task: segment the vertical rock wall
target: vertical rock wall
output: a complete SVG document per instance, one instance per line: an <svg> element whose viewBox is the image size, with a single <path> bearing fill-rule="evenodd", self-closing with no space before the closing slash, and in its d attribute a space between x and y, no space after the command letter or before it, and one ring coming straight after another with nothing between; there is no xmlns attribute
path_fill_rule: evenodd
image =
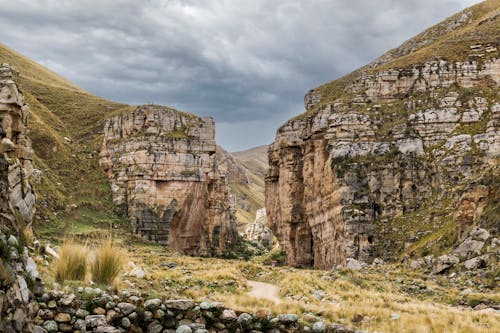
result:
<svg viewBox="0 0 500 333"><path fill-rule="evenodd" d="M134 228L134 232L143 237L167 245L184 253L195 255L215 255L235 241L235 227L230 208L227 181L224 175L219 171L215 155L215 124L212 118L202 118L165 107L148 105L139 107L133 112L112 118L106 122L100 164L111 180L114 201L129 217Z"/></svg>
<svg viewBox="0 0 500 333"><path fill-rule="evenodd" d="M408 246L453 217L453 212L436 220L427 210L418 217L418 211L433 204L453 207L463 193L471 190L471 184L491 168L493 174L500 154L500 130L499 126L500 104L498 89L500 82L500 60L494 58L484 61L457 62L433 61L414 66L411 70L393 69L381 72L361 75L347 86L342 97L334 102L321 104L321 97L313 90L305 98L306 109L313 111L289 121L278 130L275 140L269 150L270 169L266 179L266 205L270 225L287 255L288 264L299 266L310 265L320 268L329 268L350 258L370 260L376 247L383 248L386 255L390 256L400 250L402 245ZM478 214L474 207L483 207L488 192L486 188L481 190L486 196L473 196L474 203L467 197L461 198L455 217L464 228L478 222ZM429 224L424 234L412 234L411 227L418 231L419 225ZM395 242L398 235L412 235L400 243Z"/></svg>
<svg viewBox="0 0 500 333"><path fill-rule="evenodd" d="M0 67L0 136L1 140L0 153L0 332L33 332L31 317L36 314L36 307L32 301L32 294L28 287L27 281L34 281L35 277L27 273L27 260L33 261L28 257L27 250L22 243L21 231L30 224L35 210L35 195L31 185L34 172L31 162L33 153L30 141L27 135L27 125L29 110L15 82L18 74L15 69L4 63Z"/></svg>

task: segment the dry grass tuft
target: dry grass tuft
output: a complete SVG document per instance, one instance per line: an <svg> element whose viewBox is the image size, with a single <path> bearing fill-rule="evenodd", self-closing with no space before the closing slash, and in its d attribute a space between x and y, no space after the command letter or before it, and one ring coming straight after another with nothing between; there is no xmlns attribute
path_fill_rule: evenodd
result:
<svg viewBox="0 0 500 333"><path fill-rule="evenodd" d="M34 233L32 228L32 224L31 223L22 228L21 233L26 245L31 246L33 245L35 238Z"/></svg>
<svg viewBox="0 0 500 333"><path fill-rule="evenodd" d="M75 280L84 281L86 277L88 266L88 259L90 251L87 246L70 241L66 241L62 246L59 255L59 259L57 259L55 267L55 277L56 281L61 283L67 280Z"/></svg>
<svg viewBox="0 0 500 333"><path fill-rule="evenodd" d="M108 237L95 251L95 257L92 266L92 275L94 282L101 284L105 284L109 285L113 283L124 268L126 253L122 248L116 246L111 237Z"/></svg>

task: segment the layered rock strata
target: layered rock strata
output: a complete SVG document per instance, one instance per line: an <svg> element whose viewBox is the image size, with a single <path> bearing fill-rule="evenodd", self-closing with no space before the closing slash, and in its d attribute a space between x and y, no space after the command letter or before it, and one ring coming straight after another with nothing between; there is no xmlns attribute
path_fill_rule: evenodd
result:
<svg viewBox="0 0 500 333"><path fill-rule="evenodd" d="M411 69L394 69L371 73L367 71L358 75L345 89L341 97L333 102L322 102L319 91L310 91L305 98L306 114L289 121L278 130L276 139L269 149L270 169L266 179L266 205L271 226L287 255L287 264L328 268L335 264L345 263L346 258L370 260L376 247L384 248L386 254L394 254L404 245L409 246L425 235L413 235L402 244L391 243L383 235L396 234L405 227L393 224L395 219L417 214L430 202L447 202L449 207L463 207L455 213L461 227L466 228L478 222L483 203L488 187L470 189L469 183L484 175L485 171L496 166L500 155L500 101L498 97L498 88L500 84L500 60L494 57L488 60L460 62L432 61L414 65ZM429 218L429 226L436 229L453 215L434 220L424 212L419 219Z"/></svg>
<svg viewBox="0 0 500 333"><path fill-rule="evenodd" d="M3 63L0 67L0 136L1 140L0 153L0 332L33 332L33 326L30 319L37 313L33 307L32 292L28 287L28 280L34 283L37 276L35 265L22 241L22 230L29 230L35 209L35 195L31 183L35 174L31 161L33 153L30 141L27 135L27 126L29 111L22 94L16 84L18 74L15 69Z"/></svg>
<svg viewBox="0 0 500 333"><path fill-rule="evenodd" d="M165 107L148 105L139 107L133 112L107 120L104 130L104 139L101 152L100 164L111 180L114 202L130 219L135 233L147 239L156 241L184 253L194 255L213 255L219 253L235 240L234 224L229 203L229 197L226 176L219 171L215 154L215 124L211 117L202 118Z"/></svg>

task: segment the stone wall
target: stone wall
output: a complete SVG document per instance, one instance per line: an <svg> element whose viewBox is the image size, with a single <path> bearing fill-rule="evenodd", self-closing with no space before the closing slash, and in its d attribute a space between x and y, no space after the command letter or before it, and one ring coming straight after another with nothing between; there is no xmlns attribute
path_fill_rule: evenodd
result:
<svg viewBox="0 0 500 333"><path fill-rule="evenodd" d="M399 226L388 225L394 219L419 210L428 202L455 204L473 181L498 164L500 152L500 101L497 96L500 83L500 59L451 63L444 61L430 61L407 70L394 69L372 74L362 74L345 89L343 97L332 103L321 104L321 99L316 90L309 91L305 99L306 109L311 110L308 114L289 121L278 130L276 138L269 151L270 170L266 179L266 206L270 223L287 256L287 264L328 268L335 264L344 263L346 258L371 259L376 246L384 248L388 257L400 249L399 244L381 243L384 234L397 235ZM456 216L464 229L478 222L476 210ZM486 202L484 194L482 204L462 198L460 206L479 207ZM417 240L424 235L415 235L407 244ZM422 223L428 217L424 214L420 219Z"/></svg>
<svg viewBox="0 0 500 333"><path fill-rule="evenodd" d="M158 298L154 299L143 299L139 293L124 291L117 295L110 295L97 288L81 288L74 294L65 294L59 291L52 291L41 296L37 305L37 315L35 322L41 330L49 333L64 332L95 332L108 333L131 332L199 333L218 332L271 332L275 333L284 332L313 332L317 333L330 332L355 332L341 324L326 324L322 322L313 323L308 326L298 322L298 316L294 314L284 314L273 317L267 309L258 310L252 314L225 308L223 304L206 302L197 303L188 299L164 300Z"/></svg>
<svg viewBox="0 0 500 333"><path fill-rule="evenodd" d="M0 67L0 136L1 140L0 153L0 332L32 332L31 316L35 315L32 291L28 287L28 283L32 286L37 283L36 267L23 243L22 231L30 227L35 208L35 195L31 184L35 173L31 163L33 153L30 141L27 135L27 126L29 111L22 94L16 84L18 74L15 69L3 63Z"/></svg>
<svg viewBox="0 0 500 333"><path fill-rule="evenodd" d="M148 105L139 107L133 112L109 119L105 125L100 164L111 180L114 202L130 218L135 233L143 237L169 246L183 253L194 255L215 255L235 241L235 229L230 207L227 180L219 170L216 159L215 126L213 119L208 117L202 118L165 107Z"/></svg>

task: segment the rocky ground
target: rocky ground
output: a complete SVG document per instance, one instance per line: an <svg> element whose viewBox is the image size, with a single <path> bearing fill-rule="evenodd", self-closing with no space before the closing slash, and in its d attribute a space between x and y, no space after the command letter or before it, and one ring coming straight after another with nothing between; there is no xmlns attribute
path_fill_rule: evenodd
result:
<svg viewBox="0 0 500 333"><path fill-rule="evenodd" d="M333 332L363 331L368 332L417 332L453 330L463 332L493 332L499 329L500 291L498 287L498 266L480 266L474 269L467 269L463 262L433 274L434 265L411 261L401 264L389 264L377 259L371 266L353 260L344 267L336 267L330 270L299 269L285 266L271 267L268 256L255 257L248 261L189 257L172 252L166 252L161 246L119 233L115 236L127 250L130 261L115 288L94 285L90 282L69 282L64 285L54 284L51 255L43 252L34 256L47 288L46 295L39 295L40 309L36 321L41 326L59 324L69 329L67 325L86 325L89 331L93 329L92 325L101 325L100 332L114 332L110 326L123 331L129 323L141 327L144 332L176 329L185 324L193 331L206 329L213 332L257 331L270 332L274 329L284 332L304 331ZM264 283L279 294L270 300L271 291L263 297L255 288L255 282ZM70 308L58 304L72 294L76 296ZM291 322L282 322L283 314L295 314ZM185 309L172 308L172 304L188 304ZM120 308L125 306L136 309L128 313ZM49 308L49 301L57 304L56 308ZM60 309L67 311L67 315L59 315ZM156 304L152 310L145 304ZM432 262L439 262L439 257Z"/></svg>

